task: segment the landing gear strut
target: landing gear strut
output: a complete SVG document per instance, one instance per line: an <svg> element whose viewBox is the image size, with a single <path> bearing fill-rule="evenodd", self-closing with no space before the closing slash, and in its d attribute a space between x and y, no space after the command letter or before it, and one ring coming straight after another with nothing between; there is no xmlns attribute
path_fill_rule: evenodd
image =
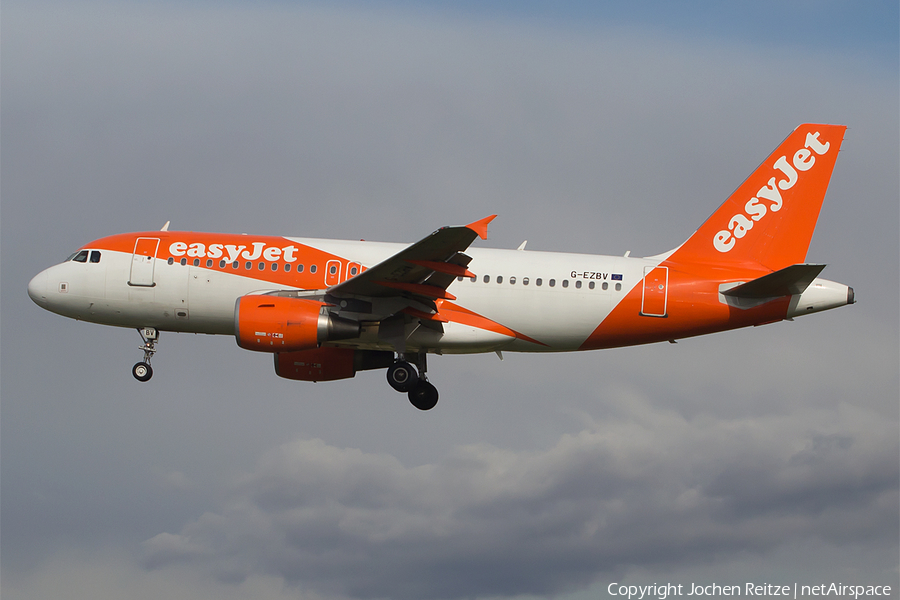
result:
<svg viewBox="0 0 900 600"><path fill-rule="evenodd" d="M153 371L150 363L152 356L156 351L155 346L159 338L159 333L157 329L153 328L141 328L137 330L141 336L144 343L139 349L144 351L144 357L142 362L139 362L134 365L132 371L133 376L139 381L144 382L148 381L153 375Z"/></svg>
<svg viewBox="0 0 900 600"><path fill-rule="evenodd" d="M422 352L414 354L406 355L400 354L396 362L387 369L387 379L392 388L399 392L407 392L411 404L420 410L430 410L435 406L438 400L438 392L434 385L427 381L426 353ZM418 367L418 372L414 366L406 360L407 356L415 362Z"/></svg>

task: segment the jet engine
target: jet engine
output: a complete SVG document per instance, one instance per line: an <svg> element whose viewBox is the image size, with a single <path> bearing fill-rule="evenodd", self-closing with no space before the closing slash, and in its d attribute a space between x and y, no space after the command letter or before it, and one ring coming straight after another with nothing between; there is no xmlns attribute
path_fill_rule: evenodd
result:
<svg viewBox="0 0 900 600"><path fill-rule="evenodd" d="M307 381L328 381L355 377L356 371L386 368L394 363L394 352L384 351L356 350L351 348L321 347L315 349L292 352L279 352L274 355L276 375L284 378Z"/></svg>
<svg viewBox="0 0 900 600"><path fill-rule="evenodd" d="M263 352L287 352L314 349L324 342L356 338L360 333L360 326L358 322L332 315L323 310L324 303L308 299L261 295L249 295L238 298L235 307L235 336L238 345L244 349Z"/></svg>

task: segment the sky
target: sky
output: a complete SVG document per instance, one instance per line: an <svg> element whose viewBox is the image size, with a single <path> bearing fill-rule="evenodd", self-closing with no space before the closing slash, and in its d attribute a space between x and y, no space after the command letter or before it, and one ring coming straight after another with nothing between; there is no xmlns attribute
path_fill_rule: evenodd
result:
<svg viewBox="0 0 900 600"><path fill-rule="evenodd" d="M0 577L4 599L407 599L608 598L608 585L744 583L900 585L900 314L898 4L889 2L642 3L585 3L241 2L5 2L0 32L0 512ZM280 380L268 356L242 351L231 338L162 333L151 382L138 384L129 370L141 356L137 332L72 321L40 310L24 292L29 278L92 239L125 231L172 229L414 242L437 228L498 214L484 247L611 254L654 255L679 245L797 125L808 121L849 126L807 259L829 265L822 276L855 287L858 304L788 322L659 345L563 355L445 356L429 360L429 375L442 394L436 409L419 413L375 371L326 385Z"/></svg>

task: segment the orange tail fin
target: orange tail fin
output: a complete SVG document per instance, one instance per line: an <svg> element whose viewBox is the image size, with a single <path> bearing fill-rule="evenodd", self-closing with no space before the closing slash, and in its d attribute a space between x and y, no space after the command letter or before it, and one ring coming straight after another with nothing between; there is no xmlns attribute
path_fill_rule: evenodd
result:
<svg viewBox="0 0 900 600"><path fill-rule="evenodd" d="M688 240L672 254L669 260L686 263L757 264L774 271L804 261L843 138L846 126L806 124L798 126Z"/></svg>

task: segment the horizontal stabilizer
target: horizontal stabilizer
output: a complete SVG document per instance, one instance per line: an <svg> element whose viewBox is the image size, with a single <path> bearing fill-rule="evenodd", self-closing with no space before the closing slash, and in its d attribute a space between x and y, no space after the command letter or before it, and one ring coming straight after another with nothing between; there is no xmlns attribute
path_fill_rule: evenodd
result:
<svg viewBox="0 0 900 600"><path fill-rule="evenodd" d="M752 299L767 298L794 295L803 293L812 282L827 265L821 264L795 264L748 282L742 284L723 292L723 295L738 298L748 298Z"/></svg>

